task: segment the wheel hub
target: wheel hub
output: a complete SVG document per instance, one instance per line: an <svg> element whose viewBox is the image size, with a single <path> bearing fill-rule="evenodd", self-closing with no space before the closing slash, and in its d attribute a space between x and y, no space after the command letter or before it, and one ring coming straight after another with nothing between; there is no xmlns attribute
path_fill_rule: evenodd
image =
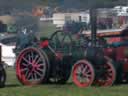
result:
<svg viewBox="0 0 128 96"><path fill-rule="evenodd" d="M29 64L28 67L29 70L32 70L33 68L32 64Z"/></svg>

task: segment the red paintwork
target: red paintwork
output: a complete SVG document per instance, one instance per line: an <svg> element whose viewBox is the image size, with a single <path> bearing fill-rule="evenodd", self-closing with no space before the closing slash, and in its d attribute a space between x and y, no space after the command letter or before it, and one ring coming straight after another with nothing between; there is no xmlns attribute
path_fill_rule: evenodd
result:
<svg viewBox="0 0 128 96"><path fill-rule="evenodd" d="M107 43L111 43L123 41L122 40L120 37L115 37L113 38L109 38L107 41Z"/></svg>
<svg viewBox="0 0 128 96"><path fill-rule="evenodd" d="M126 47L127 46L124 46L116 48L116 60L118 61L122 61L123 63L123 70L124 72L128 72L128 57L126 56L126 52L125 51L127 50L128 46Z"/></svg>
<svg viewBox="0 0 128 96"><path fill-rule="evenodd" d="M48 47L49 43L49 41L47 40L40 42L40 47L43 48Z"/></svg>
<svg viewBox="0 0 128 96"><path fill-rule="evenodd" d="M122 62L123 66L123 72L128 72L128 56L125 55L127 55L125 51L128 50L128 46L119 46L121 47L111 48L106 48L104 51L105 55L106 55L113 59L114 57L117 62L119 62L117 61ZM108 40L108 43L121 42L123 42L123 39L119 37L115 37L117 38L112 38Z"/></svg>
<svg viewBox="0 0 128 96"><path fill-rule="evenodd" d="M108 48L104 49L104 51L105 55L111 58L113 58L113 56L115 53L115 48Z"/></svg>

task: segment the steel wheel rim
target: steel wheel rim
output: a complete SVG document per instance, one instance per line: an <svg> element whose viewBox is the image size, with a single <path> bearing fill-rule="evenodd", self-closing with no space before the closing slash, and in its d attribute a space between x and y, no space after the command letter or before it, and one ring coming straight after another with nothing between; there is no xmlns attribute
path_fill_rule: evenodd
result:
<svg viewBox="0 0 128 96"><path fill-rule="evenodd" d="M22 82L20 83L22 83L26 85L35 85L41 83L45 77L46 72L47 68L47 64L45 60L45 58L38 49L32 48L28 48L24 50L23 50L19 56L18 56L16 64L16 71L18 79Z"/></svg>
<svg viewBox="0 0 128 96"><path fill-rule="evenodd" d="M108 62L107 63L103 65L103 66L105 70L105 71L101 78L104 78L104 80L99 78L95 80L95 83L93 83L99 86L102 86L107 87L105 86L110 86L114 83L116 76L116 72L114 67L112 63Z"/></svg>
<svg viewBox="0 0 128 96"><path fill-rule="evenodd" d="M89 62L85 61L81 61L83 62L78 62L75 66L74 64L73 73L73 82L79 87L86 87L90 86L93 82L95 76L94 75L94 70L92 66ZM82 81L82 83L80 79L79 81L79 76L81 80L82 79L86 79ZM84 76L81 76L82 75Z"/></svg>

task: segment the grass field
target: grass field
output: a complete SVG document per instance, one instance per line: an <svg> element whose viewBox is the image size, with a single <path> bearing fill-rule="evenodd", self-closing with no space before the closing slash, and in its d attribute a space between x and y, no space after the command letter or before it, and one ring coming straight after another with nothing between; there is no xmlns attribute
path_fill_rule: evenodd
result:
<svg viewBox="0 0 128 96"><path fill-rule="evenodd" d="M95 86L87 88L79 88L73 84L71 80L68 81L67 84L63 85L57 85L53 84L51 85L49 84L45 85L29 86L25 86L21 85L17 79L16 80L15 69L11 68L7 68L6 70L7 74L7 80L5 88L0 89L0 96L128 96L128 85L121 85L109 87L95 87Z"/></svg>

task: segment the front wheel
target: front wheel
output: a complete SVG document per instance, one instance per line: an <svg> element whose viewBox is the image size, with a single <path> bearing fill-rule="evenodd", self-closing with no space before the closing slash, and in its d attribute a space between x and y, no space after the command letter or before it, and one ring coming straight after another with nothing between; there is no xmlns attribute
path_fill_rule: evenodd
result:
<svg viewBox="0 0 128 96"><path fill-rule="evenodd" d="M76 62L75 66L74 64L72 75L73 81L78 87L87 87L91 85L92 85L93 82L95 77L94 69L92 65L92 64L85 60L78 60L80 61Z"/></svg>

